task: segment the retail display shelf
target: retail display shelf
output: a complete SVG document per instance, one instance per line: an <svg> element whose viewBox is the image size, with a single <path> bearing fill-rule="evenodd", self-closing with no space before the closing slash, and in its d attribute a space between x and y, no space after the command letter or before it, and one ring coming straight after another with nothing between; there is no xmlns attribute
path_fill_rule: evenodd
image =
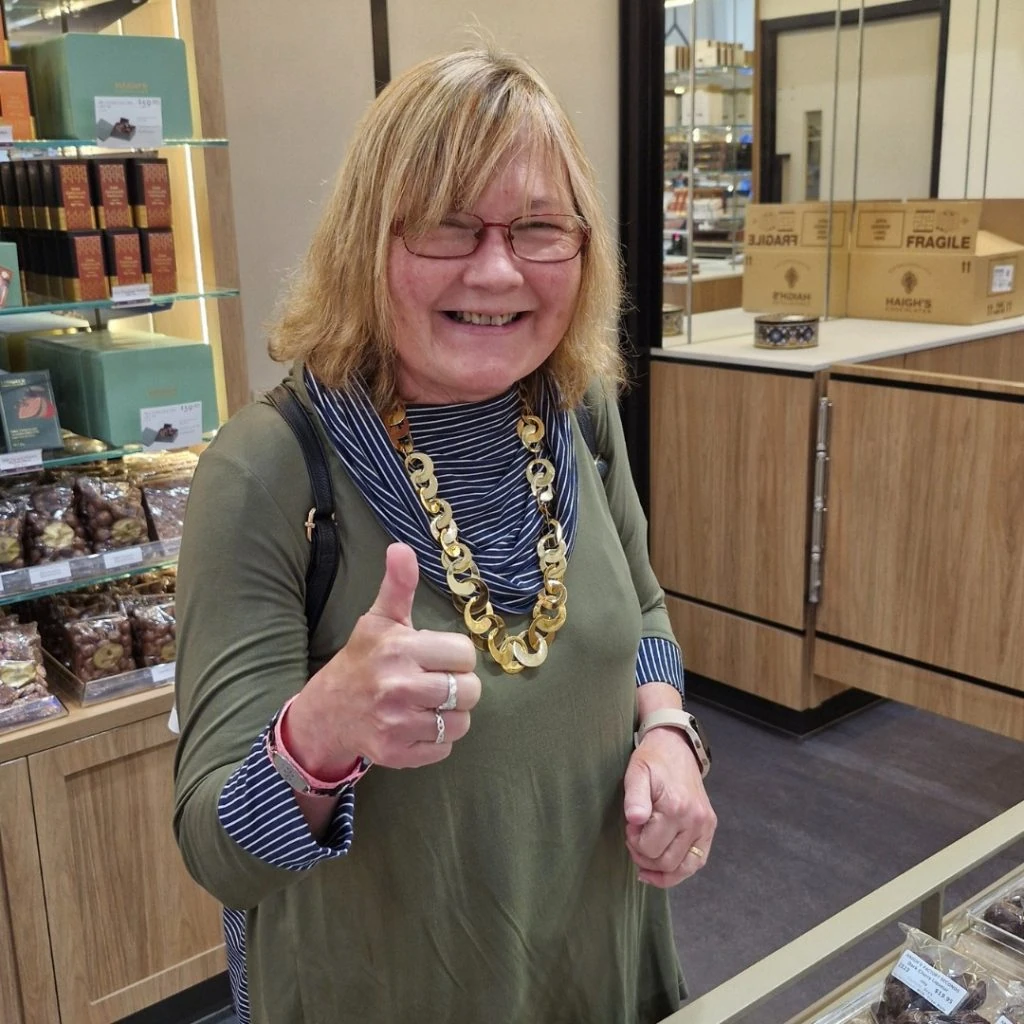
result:
<svg viewBox="0 0 1024 1024"><path fill-rule="evenodd" d="M752 132L754 125L738 123L734 124L721 123L690 125L681 123L674 125L665 125L666 133L679 133L685 135L692 130L696 133L725 134L732 132Z"/></svg>
<svg viewBox="0 0 1024 1024"><path fill-rule="evenodd" d="M80 438L76 435L70 435L68 447L61 449L26 451L11 453L0 453L0 476L13 476L23 473L36 472L41 469L59 468L88 465L96 462L114 460L145 451L145 446L140 443L120 446L108 446L104 442ZM216 435L216 430L203 434L203 444L209 443Z"/></svg>
<svg viewBox="0 0 1024 1024"><path fill-rule="evenodd" d="M0 150L14 150L23 154L27 152L72 149L83 149L100 151L108 153L125 152L123 153L150 151L155 148L178 148L182 147L205 148L219 148L228 146L228 138L192 138L190 139L164 139L160 147L115 147L103 146L96 140L72 139L39 139L6 141L0 142Z"/></svg>
<svg viewBox="0 0 1024 1024"><path fill-rule="evenodd" d="M718 67L698 67L694 69L694 79L701 86L714 85L726 88L752 90L754 86L754 68L745 66L720 66ZM665 89L688 88L690 80L690 71L677 71L665 73Z"/></svg>
<svg viewBox="0 0 1024 1024"><path fill-rule="evenodd" d="M55 695L49 694L32 699L21 699L6 707L0 708L0 734L11 730L15 730L50 719L68 715L67 711Z"/></svg>
<svg viewBox="0 0 1024 1024"><path fill-rule="evenodd" d="M67 667L47 653L45 658L48 677L64 694L85 706L148 690L172 685L174 681L175 661L140 668L89 681L84 681L76 677Z"/></svg>
<svg viewBox="0 0 1024 1024"><path fill-rule="evenodd" d="M166 567L175 563L181 544L180 537L163 541L148 542L99 554L83 555L72 559L0 572L0 606L14 603L31 597L42 597L128 577L149 570Z"/></svg>
<svg viewBox="0 0 1024 1024"><path fill-rule="evenodd" d="M154 295L138 302L127 303L110 299L68 302L53 302L33 303L25 306L0 308L0 333L3 329L3 317L35 312L68 312L95 309L138 309L139 313L168 306L176 302L204 300L213 300L238 297L240 293L237 288L212 287L200 290Z"/></svg>

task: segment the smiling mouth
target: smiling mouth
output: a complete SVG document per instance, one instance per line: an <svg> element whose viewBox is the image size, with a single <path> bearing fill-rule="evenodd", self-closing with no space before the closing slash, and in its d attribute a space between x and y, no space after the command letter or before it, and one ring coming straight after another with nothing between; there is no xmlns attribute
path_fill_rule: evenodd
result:
<svg viewBox="0 0 1024 1024"><path fill-rule="evenodd" d="M445 312L445 316L457 323L488 326L504 326L521 319L524 313L519 312L496 315L481 314L472 312L454 310Z"/></svg>

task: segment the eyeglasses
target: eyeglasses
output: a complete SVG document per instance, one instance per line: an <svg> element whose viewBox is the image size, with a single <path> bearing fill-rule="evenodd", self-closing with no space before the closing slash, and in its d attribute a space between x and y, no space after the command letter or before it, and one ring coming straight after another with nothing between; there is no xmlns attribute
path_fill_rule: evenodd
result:
<svg viewBox="0 0 1024 1024"><path fill-rule="evenodd" d="M488 227L502 228L515 256L529 262L554 263L569 261L576 257L587 241L589 230L578 216L563 214L547 214L519 217L509 223L487 222L475 215L461 212L447 215L439 225L414 233L398 230L408 251L414 255L435 259L451 259L469 256L476 251Z"/></svg>

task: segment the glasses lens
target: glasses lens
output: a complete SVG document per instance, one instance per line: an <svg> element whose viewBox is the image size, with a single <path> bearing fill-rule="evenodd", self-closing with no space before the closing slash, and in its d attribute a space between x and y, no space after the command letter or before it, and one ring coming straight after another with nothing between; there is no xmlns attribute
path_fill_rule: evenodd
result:
<svg viewBox="0 0 1024 1024"><path fill-rule="evenodd" d="M570 260L580 251L585 237L583 226L577 217L570 215L551 215L545 214L515 219L510 226L513 252L521 258L538 262L558 262Z"/></svg>
<svg viewBox="0 0 1024 1024"><path fill-rule="evenodd" d="M470 255L476 248L483 223L481 219L472 214L454 213L445 217L440 224L417 233L406 233L404 237L406 246L413 254L437 258L453 258Z"/></svg>

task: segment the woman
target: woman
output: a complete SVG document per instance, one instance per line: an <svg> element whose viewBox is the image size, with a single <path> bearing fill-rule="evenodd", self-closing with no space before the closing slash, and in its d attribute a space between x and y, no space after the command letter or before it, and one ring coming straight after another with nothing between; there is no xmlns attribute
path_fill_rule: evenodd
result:
<svg viewBox="0 0 1024 1024"><path fill-rule="evenodd" d="M615 326L619 291L614 247L580 143L549 91L525 62L500 53L466 52L420 64L387 87L363 119L271 341L274 356L295 362L289 385L312 413L329 451L342 557L324 617L309 639L303 609L310 485L296 441L275 409L257 402L228 423L199 462L180 559L178 695L182 732L176 767L176 834L190 873L225 905L232 978L241 1017L257 1024L365 1022L654 1022L678 1007L682 990L665 889L703 866L716 826L687 731L679 727L683 673L660 591L647 560L645 523L634 491L613 395L621 374ZM603 486L571 411L587 395L608 470Z"/></svg>

